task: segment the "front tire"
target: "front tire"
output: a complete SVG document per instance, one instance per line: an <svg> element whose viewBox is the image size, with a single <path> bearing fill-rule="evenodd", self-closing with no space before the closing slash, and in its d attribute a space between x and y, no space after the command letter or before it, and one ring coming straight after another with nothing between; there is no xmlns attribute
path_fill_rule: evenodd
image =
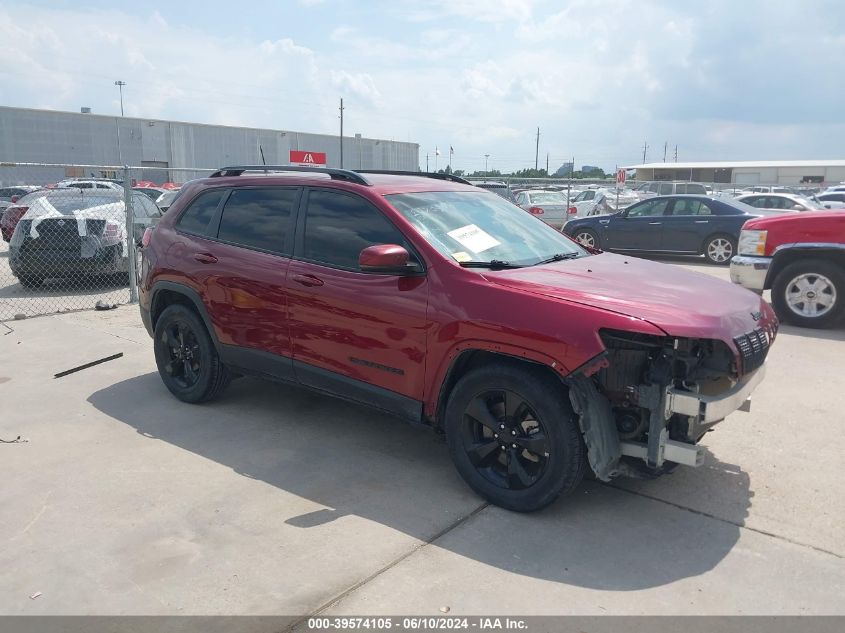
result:
<svg viewBox="0 0 845 633"><path fill-rule="evenodd" d="M708 238L704 245L703 252L708 262L715 265L729 265L731 258L737 253L737 240L728 235L716 235Z"/></svg>
<svg viewBox="0 0 845 633"><path fill-rule="evenodd" d="M802 327L813 328L826 328L835 326L845 320L845 274L842 269L827 261L819 259L810 259L805 261L797 261L783 268L777 275L772 286L772 305L779 319L783 322Z"/></svg>
<svg viewBox="0 0 845 633"><path fill-rule="evenodd" d="M475 492L492 503L510 510L528 512L541 509L563 494L571 493L582 480L586 468L585 449L577 422L564 387L558 379L542 370L502 363L489 365L472 371L459 380L449 397L445 412L446 438L453 461L460 475Z"/></svg>
<svg viewBox="0 0 845 633"><path fill-rule="evenodd" d="M197 403L214 399L223 391L230 381L230 373L219 357L215 347L203 322L193 310L181 304L168 306L158 319L155 328L154 351L156 363L163 382L173 395L184 402Z"/></svg>

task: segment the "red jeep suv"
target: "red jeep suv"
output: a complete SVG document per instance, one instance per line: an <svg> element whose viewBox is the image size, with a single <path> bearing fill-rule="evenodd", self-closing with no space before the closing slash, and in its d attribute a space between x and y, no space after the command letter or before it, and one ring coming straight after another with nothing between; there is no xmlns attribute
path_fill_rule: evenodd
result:
<svg viewBox="0 0 845 633"><path fill-rule="evenodd" d="M247 374L290 383L377 408L444 432L457 471L476 492L497 505L520 511L537 510L578 485L588 466L601 481L620 475L656 475L678 464L699 465L703 455L697 443L714 424L748 403L749 394L763 378L765 359L778 324L768 304L750 291L678 267L586 249L504 199L453 176L269 166L224 167L209 178L188 183L158 225L145 235L141 277L141 316L154 342L155 359L165 386L186 403L206 401L218 396L233 376Z"/></svg>

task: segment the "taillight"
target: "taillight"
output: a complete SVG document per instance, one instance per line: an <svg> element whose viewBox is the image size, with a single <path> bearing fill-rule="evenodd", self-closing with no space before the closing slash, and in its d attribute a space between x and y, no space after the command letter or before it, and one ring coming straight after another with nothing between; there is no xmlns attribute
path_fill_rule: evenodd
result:
<svg viewBox="0 0 845 633"><path fill-rule="evenodd" d="M23 206L9 206L6 210L2 217L6 226L13 228L23 216L28 211L29 207Z"/></svg>
<svg viewBox="0 0 845 633"><path fill-rule="evenodd" d="M570 206L567 211L567 212L569 215L573 215L577 214L577 207L574 206Z"/></svg>
<svg viewBox="0 0 845 633"><path fill-rule="evenodd" d="M151 228L146 228L144 232L142 237L141 244L142 248L147 248L150 243L152 235L153 229Z"/></svg>
<svg viewBox="0 0 845 633"><path fill-rule="evenodd" d="M540 215L544 214L544 210L540 207L533 206L535 207L529 207L528 212L533 215Z"/></svg>

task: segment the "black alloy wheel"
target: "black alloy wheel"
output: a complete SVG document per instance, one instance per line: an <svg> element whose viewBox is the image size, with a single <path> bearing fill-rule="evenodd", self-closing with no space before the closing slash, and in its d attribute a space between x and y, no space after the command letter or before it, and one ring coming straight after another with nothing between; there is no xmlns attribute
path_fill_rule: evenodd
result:
<svg viewBox="0 0 845 633"><path fill-rule="evenodd" d="M154 353L160 376L166 387L179 399L186 402L195 403L211 400L221 393L231 380L231 375L226 366L221 362L214 344L205 325L196 312L185 305L175 304L167 307L157 319L155 324Z"/></svg>
<svg viewBox="0 0 845 633"><path fill-rule="evenodd" d="M537 482L544 473L549 458L549 449L545 429L528 402L516 392L502 389L481 392L469 402L464 413L462 433L464 449L479 474L492 484L508 490L519 490L528 488Z"/></svg>

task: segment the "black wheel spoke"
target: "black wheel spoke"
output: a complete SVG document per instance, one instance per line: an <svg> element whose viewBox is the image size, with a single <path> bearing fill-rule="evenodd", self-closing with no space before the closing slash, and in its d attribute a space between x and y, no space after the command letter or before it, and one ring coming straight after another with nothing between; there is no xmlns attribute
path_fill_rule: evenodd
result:
<svg viewBox="0 0 845 633"><path fill-rule="evenodd" d="M508 453L507 482L510 488L527 488L534 482L534 478L530 476L523 466L516 450L511 449Z"/></svg>
<svg viewBox="0 0 845 633"><path fill-rule="evenodd" d="M188 384L193 384L197 379L198 375L195 369L194 369L192 361L188 360L182 363L184 370L184 375L185 379Z"/></svg>
<svg viewBox="0 0 845 633"><path fill-rule="evenodd" d="M527 406L522 397L515 393L510 391L504 391L504 414L515 423L519 422L524 418L527 411Z"/></svg>
<svg viewBox="0 0 845 633"><path fill-rule="evenodd" d="M475 467L483 466L485 462L490 460L491 456L495 456L500 446L499 442L494 440L483 441L473 444L467 448L467 454Z"/></svg>
<svg viewBox="0 0 845 633"><path fill-rule="evenodd" d="M548 455L547 440L544 434L538 432L529 436L517 436L512 438L512 442L532 453L538 456L543 457Z"/></svg>
<svg viewBox="0 0 845 633"><path fill-rule="evenodd" d="M487 401L483 396L478 396L472 400L466 410L466 415L472 418L495 433L498 433L500 424L489 408Z"/></svg>
<svg viewBox="0 0 845 633"><path fill-rule="evenodd" d="M178 349L180 346L180 341L177 339L172 330L168 329L166 332L166 342L168 346L172 349Z"/></svg>

